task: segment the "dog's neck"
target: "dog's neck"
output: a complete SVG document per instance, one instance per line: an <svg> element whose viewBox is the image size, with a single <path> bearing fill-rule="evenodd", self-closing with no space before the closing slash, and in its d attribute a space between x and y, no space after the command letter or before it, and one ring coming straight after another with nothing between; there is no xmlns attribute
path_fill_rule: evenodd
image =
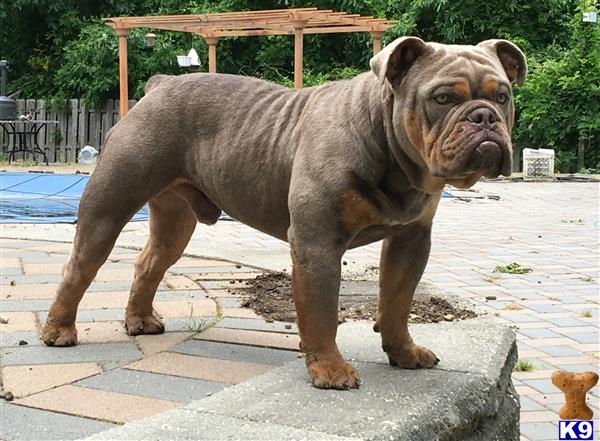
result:
<svg viewBox="0 0 600 441"><path fill-rule="evenodd" d="M395 117L395 113L400 111L395 105L395 100L391 89L387 84L383 84L370 72L370 89L369 98L371 103L377 103L379 117L374 121L381 121L380 133L385 133L385 140L381 148L385 150L389 161L389 173L394 176L386 176L387 179L397 182L396 186L402 186L406 191L411 188L431 194L440 193L444 188L445 180L432 176L425 163L416 150L411 146L403 126L403 118Z"/></svg>

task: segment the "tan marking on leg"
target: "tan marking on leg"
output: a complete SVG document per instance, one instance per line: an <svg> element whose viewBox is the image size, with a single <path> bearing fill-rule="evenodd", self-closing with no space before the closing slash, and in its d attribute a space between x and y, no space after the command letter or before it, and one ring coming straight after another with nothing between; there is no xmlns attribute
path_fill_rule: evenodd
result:
<svg viewBox="0 0 600 441"><path fill-rule="evenodd" d="M412 301L417 284L421 277L427 262L429 253L431 220L435 212L436 200L432 208L427 209L420 220L407 227L403 234L384 239L381 255L380 274L380 290L377 319L374 330L381 333L383 350L387 353L391 365L406 368L430 368L439 362L434 353L425 347L419 346L414 343L408 331L408 318Z"/></svg>
<svg viewBox="0 0 600 441"><path fill-rule="evenodd" d="M178 260L185 249L195 228L196 218L192 210L186 202L171 191L161 193L149 202L150 210L150 238L135 262L135 275L126 312L126 327L129 335L150 334L155 334L164 332L164 327L160 320L153 313L153 301L156 290L162 279L166 270Z"/></svg>
<svg viewBox="0 0 600 441"><path fill-rule="evenodd" d="M351 191L345 193L342 197L342 218L343 224L347 231L354 234L369 226L383 222L382 217L380 212L368 199L356 192Z"/></svg>
<svg viewBox="0 0 600 441"><path fill-rule="evenodd" d="M300 337L300 350L306 354L306 365L313 384L316 388L335 389L357 388L360 383L358 374L354 368L343 359L335 343L335 339L337 328L337 300L334 308L319 296L310 295L310 291L316 289L310 281L311 277L298 262L292 251L293 270L292 277L294 300L297 313L297 321Z"/></svg>
<svg viewBox="0 0 600 441"><path fill-rule="evenodd" d="M121 229L118 223L112 220L93 219L93 215L80 212L79 220L72 253L62 271L63 279L58 288L56 297L49 311L47 319L42 331L42 339L47 346L71 346L77 344L77 334L75 323L78 306L86 290L93 280L98 270L108 256Z"/></svg>

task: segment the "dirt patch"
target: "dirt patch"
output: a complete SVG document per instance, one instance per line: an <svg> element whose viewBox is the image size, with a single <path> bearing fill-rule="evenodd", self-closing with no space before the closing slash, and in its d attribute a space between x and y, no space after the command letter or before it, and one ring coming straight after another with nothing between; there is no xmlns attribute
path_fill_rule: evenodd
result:
<svg viewBox="0 0 600 441"><path fill-rule="evenodd" d="M282 273L261 274L255 279L247 281L247 287L235 290L246 295L242 302L242 306L251 309L269 322L277 321L290 322L296 322L296 313L292 295L292 283L289 275ZM470 310L453 304L444 298L433 296L423 296L414 298L408 323L426 323L467 319L476 317L476 313ZM340 299L339 321L343 322L347 319L375 321L377 309L377 295L345 295L341 294Z"/></svg>

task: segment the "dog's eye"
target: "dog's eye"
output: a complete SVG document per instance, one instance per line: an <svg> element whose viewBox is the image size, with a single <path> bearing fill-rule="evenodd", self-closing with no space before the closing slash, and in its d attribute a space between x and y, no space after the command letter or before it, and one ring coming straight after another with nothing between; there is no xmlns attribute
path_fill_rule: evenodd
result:
<svg viewBox="0 0 600 441"><path fill-rule="evenodd" d="M496 98L497 102L500 104L505 104L508 100L508 95L505 93L499 93Z"/></svg>
<svg viewBox="0 0 600 441"><path fill-rule="evenodd" d="M450 100L450 98L448 94L442 94L438 95L434 98L436 102L437 103L441 105L448 104Z"/></svg>

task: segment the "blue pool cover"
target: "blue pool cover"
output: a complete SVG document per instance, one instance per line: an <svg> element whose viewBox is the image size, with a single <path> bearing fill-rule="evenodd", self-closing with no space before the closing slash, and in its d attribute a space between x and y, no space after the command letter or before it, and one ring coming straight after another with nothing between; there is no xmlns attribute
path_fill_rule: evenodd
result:
<svg viewBox="0 0 600 441"><path fill-rule="evenodd" d="M76 223L80 198L89 176L79 175L15 172L0 172L0 223L29 223L38 224L61 223ZM131 220L137 221L148 220L147 206L139 211ZM234 220L223 212L221 219ZM442 197L452 197L449 193L444 191Z"/></svg>
<svg viewBox="0 0 600 441"><path fill-rule="evenodd" d="M38 173L8 172L0 172L0 223L75 223L77 219L77 214L80 198L84 188L90 176ZM147 207L145 207L134 216L132 220L146 220L148 216Z"/></svg>

